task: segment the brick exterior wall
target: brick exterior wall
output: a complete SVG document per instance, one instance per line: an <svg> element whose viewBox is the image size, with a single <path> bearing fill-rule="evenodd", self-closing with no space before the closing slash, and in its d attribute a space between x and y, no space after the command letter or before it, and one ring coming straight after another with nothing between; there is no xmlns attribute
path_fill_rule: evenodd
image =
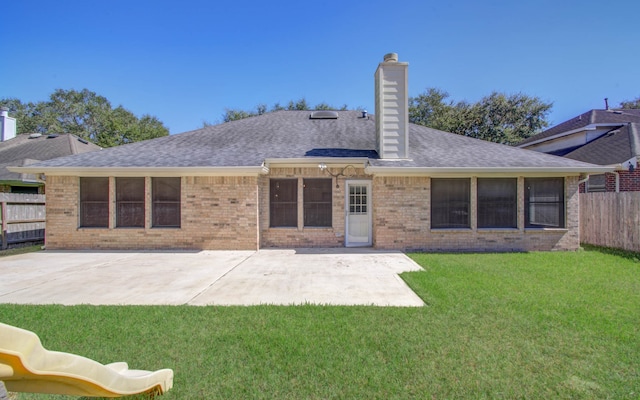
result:
<svg viewBox="0 0 640 400"><path fill-rule="evenodd" d="M374 207L373 226L374 232L374 247L384 249L439 251L526 251L549 250L575 250L579 248L579 197L577 177L565 178L566 222L566 229L525 229L524 210L524 178L518 178L518 229L478 229L475 212L471 212L470 229L430 229L430 178L426 177L415 178L401 177L377 177L373 179ZM471 179L471 210L475 210L477 183L476 178Z"/></svg>
<svg viewBox="0 0 640 400"><path fill-rule="evenodd" d="M79 228L79 177L47 176L47 214L46 245L48 249L121 249L125 250L202 249L254 249L268 247L343 247L345 243L345 177L333 178L332 228L303 227L302 178L328 178L318 167L303 168L272 168L268 176L252 177L183 177L181 193L181 228L151 228L151 178L146 177L146 228L115 228L115 178L110 178L110 228ZM372 181L373 225L373 247L380 249L443 251L501 251L574 250L579 248L579 197L577 177L565 178L566 214L566 229L524 229L524 178L518 178L518 228L502 230L477 229L475 211L471 215L471 229L457 230L430 230L430 177L370 177L360 169L351 171L348 178ZM298 178L298 226L291 228L271 228L269 222L269 178ZM475 210L477 179L471 178L471 209Z"/></svg>
<svg viewBox="0 0 640 400"><path fill-rule="evenodd" d="M174 249L249 249L253 250L258 248L258 200L257 177L182 177L181 192L181 228L151 228L151 211L149 205L151 200L150 177L146 177L146 228L114 228L115 200L114 178L110 178L110 228L79 228L79 177L70 177L48 176L47 181L47 198L46 245L48 249L151 249L155 250Z"/></svg>
<svg viewBox="0 0 640 400"><path fill-rule="evenodd" d="M619 176L619 187L620 192L633 191L640 191L640 169L636 168L633 172L626 170L618 172ZM609 191L609 183L607 179L607 191ZM615 190L615 177L613 182L614 192Z"/></svg>
<svg viewBox="0 0 640 400"><path fill-rule="evenodd" d="M345 195L346 177L332 178L332 194L333 199L332 212L332 227L323 228L303 226L303 190L302 183L304 178L330 178L332 177L315 166L310 168L272 168L269 175L259 178L260 202L260 228L261 247L343 247L345 242ZM269 178L298 178L298 228L271 228L269 218L270 213L269 202ZM344 172L352 179L361 179L370 180L371 176L366 176L363 169L350 169ZM334 174L340 171L336 168L331 168ZM337 183L340 188L335 188Z"/></svg>

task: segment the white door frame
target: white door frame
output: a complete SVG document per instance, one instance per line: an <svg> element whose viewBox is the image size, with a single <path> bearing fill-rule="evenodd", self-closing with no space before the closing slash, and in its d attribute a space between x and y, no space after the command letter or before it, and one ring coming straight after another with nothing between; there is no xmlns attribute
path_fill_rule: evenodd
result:
<svg viewBox="0 0 640 400"><path fill-rule="evenodd" d="M346 180L345 185L345 247L367 247L372 245L372 185L370 180ZM349 226L350 208L350 185L361 186L366 186L367 190L366 197L366 214L368 230L367 241L349 242L350 232Z"/></svg>

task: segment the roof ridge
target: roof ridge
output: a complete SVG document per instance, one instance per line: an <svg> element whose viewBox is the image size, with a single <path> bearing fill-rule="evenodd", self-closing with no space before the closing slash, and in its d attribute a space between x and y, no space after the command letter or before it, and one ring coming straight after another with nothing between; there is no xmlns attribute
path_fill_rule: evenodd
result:
<svg viewBox="0 0 640 400"><path fill-rule="evenodd" d="M68 143L71 154L77 154L77 148L78 147L74 146L74 142L72 136L74 135L70 134L67 134L66 138Z"/></svg>

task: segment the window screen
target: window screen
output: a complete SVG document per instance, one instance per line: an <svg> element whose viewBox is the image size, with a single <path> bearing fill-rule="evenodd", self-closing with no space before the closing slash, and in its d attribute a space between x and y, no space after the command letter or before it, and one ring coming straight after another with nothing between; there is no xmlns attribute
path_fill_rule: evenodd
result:
<svg viewBox="0 0 640 400"><path fill-rule="evenodd" d="M469 218L470 198L470 180L465 178L454 178L450 179L431 179L431 228L470 228Z"/></svg>
<svg viewBox="0 0 640 400"><path fill-rule="evenodd" d="M145 227L145 178L116 178L116 227Z"/></svg>
<svg viewBox="0 0 640 400"><path fill-rule="evenodd" d="M95 227L108 228L109 224L109 178L105 177L87 178L89 177L80 177L80 227Z"/></svg>
<svg viewBox="0 0 640 400"><path fill-rule="evenodd" d="M177 177L165 178L155 176L152 180L152 227L181 227L181 178Z"/></svg>
<svg viewBox="0 0 640 400"><path fill-rule="evenodd" d="M332 226L332 179L304 179L304 188L303 192L304 200L304 227L328 227Z"/></svg>
<svg viewBox="0 0 640 400"><path fill-rule="evenodd" d="M517 179L491 178L478 178L477 203L478 212L477 217L478 228L517 228Z"/></svg>
<svg viewBox="0 0 640 400"><path fill-rule="evenodd" d="M297 205L298 183L298 179L272 179L270 182L270 227L297 227Z"/></svg>
<svg viewBox="0 0 640 400"><path fill-rule="evenodd" d="M526 227L555 228L565 228L564 184L564 178L525 178L525 211Z"/></svg>

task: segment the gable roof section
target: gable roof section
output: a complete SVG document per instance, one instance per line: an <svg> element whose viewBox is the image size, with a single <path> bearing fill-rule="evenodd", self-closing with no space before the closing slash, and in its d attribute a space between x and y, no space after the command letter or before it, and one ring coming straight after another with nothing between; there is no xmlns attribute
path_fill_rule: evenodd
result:
<svg viewBox="0 0 640 400"><path fill-rule="evenodd" d="M0 181L20 181L24 178L21 174L9 171L6 167L13 166L25 166L38 163L39 161L48 160L59 157L95 151L102 148L92 143L81 140L77 136L70 134L42 135L32 134L21 134L13 138L0 143Z"/></svg>
<svg viewBox="0 0 640 400"><path fill-rule="evenodd" d="M566 154L565 156L572 159L602 165L612 165L627 161L634 157L640 156L640 123L629 123L619 128L613 129L606 134Z"/></svg>
<svg viewBox="0 0 640 400"><path fill-rule="evenodd" d="M622 125L631 122L635 122L640 123L640 109L613 109L607 110L597 109L593 109L582 114L576 117L561 123L538 134L524 140L516 145L518 147L523 147L524 145L549 139L561 134L571 132L594 125L611 125L609 126Z"/></svg>
<svg viewBox="0 0 640 400"><path fill-rule="evenodd" d="M184 171L244 170L245 172L264 173L269 163L313 163L357 159L370 166L371 171L395 170L418 171L450 169L455 170L529 170L565 172L589 172L597 166L577 161L461 136L411 124L409 136L410 160L381 160L376 151L376 136L374 115L363 118L359 111L338 111L338 119L310 119L310 111L279 111L254 117L207 127L193 131L107 149L97 153L76 155L42 162L28 168L31 172L39 168L42 172L61 174L66 171L101 172L108 170L129 171L143 170Z"/></svg>

